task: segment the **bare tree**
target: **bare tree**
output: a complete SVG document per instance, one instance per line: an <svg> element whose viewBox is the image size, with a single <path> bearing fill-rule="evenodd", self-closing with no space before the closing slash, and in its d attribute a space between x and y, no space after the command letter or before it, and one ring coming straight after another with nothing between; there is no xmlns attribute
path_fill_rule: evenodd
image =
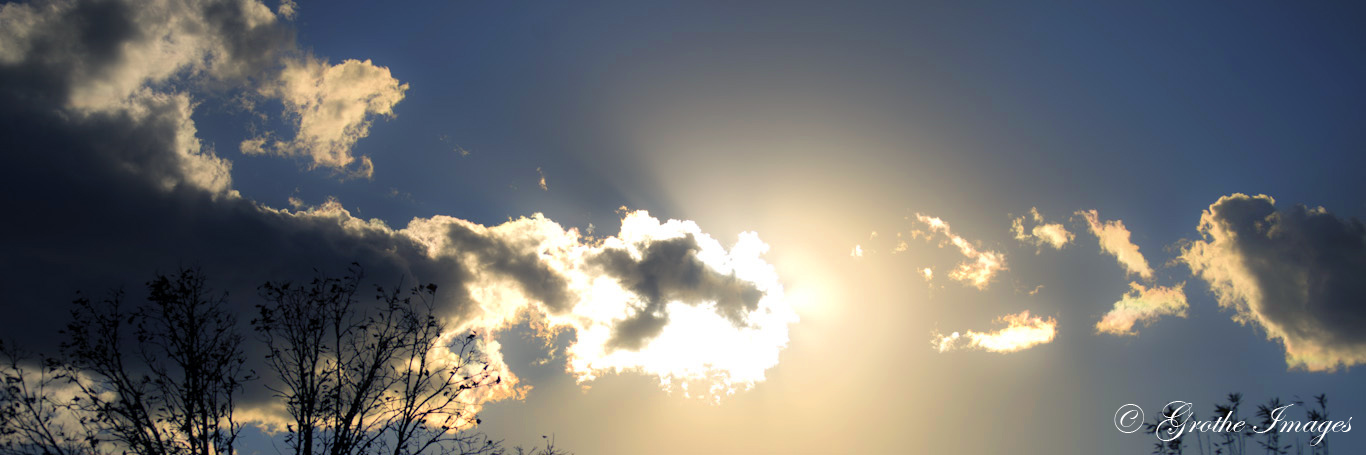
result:
<svg viewBox="0 0 1366 455"><path fill-rule="evenodd" d="M500 445L479 434L461 434L461 429L470 422L479 423L462 397L471 391L502 381L489 373L474 336L450 340L443 323L433 314L435 285L414 287L407 295L378 289L378 307L359 305L355 298L364 273L355 263L343 278L317 278L302 286L286 282L267 283L260 288L265 299L253 324L269 349L269 364L280 380L271 389L285 401L293 422L288 426L287 442L296 455L352 455L382 451L398 455L426 453L493 453ZM454 357L434 358L435 353L453 348Z"/></svg>
<svg viewBox="0 0 1366 455"><path fill-rule="evenodd" d="M408 455L435 452L442 453L475 454L493 453L499 449L499 444L480 433L460 432L470 422L479 423L472 406L464 399L469 392L487 385L500 383L501 379L489 371L484 354L478 349L477 336L473 333L462 336L448 335L445 324L434 314L436 285L414 287L403 297L396 288L390 292L378 287L379 298L385 302L387 311L396 315L400 326L401 354L395 367L395 379L389 402L392 415L385 429L392 433L392 455Z"/></svg>
<svg viewBox="0 0 1366 455"><path fill-rule="evenodd" d="M91 432L91 428L81 424L70 410L71 401L80 399L74 396L63 369L56 359L35 356L20 349L12 342L8 344L0 342L0 378L4 378L0 391L0 454L7 455L32 454L57 455L91 455L100 453L97 435Z"/></svg>
<svg viewBox="0 0 1366 455"><path fill-rule="evenodd" d="M246 370L242 339L226 306L226 294L213 294L199 270L187 269L149 281L147 303L128 309L120 291L97 303L85 298L76 299L59 358L34 358L11 345L0 342L0 455L100 455L116 453L150 455L232 455L241 426L234 418L235 398L254 374ZM283 399L292 419L285 440L296 455L418 455L501 455L507 453L499 442L467 429L480 423L475 413L481 389L498 385L503 380L491 371L477 334L452 332L436 313L436 285L377 290L375 305L360 305L355 297L363 275L357 265L344 278L319 278L304 286L269 282L260 288L267 302L259 306L259 317L252 322L268 349L267 364L278 382L266 385ZM565 454L550 440L533 454L549 455Z"/></svg>
<svg viewBox="0 0 1366 455"><path fill-rule="evenodd" d="M160 275L146 284L149 292L147 303L131 311L124 311L121 291L98 304L84 298L77 299L62 347L69 383L79 389L71 407L95 433L127 451L148 455L179 454L202 455L233 453L240 425L233 417L234 398L252 375L244 369L245 360L234 317L225 309L226 294L213 294L199 270L183 269L172 276Z"/></svg>

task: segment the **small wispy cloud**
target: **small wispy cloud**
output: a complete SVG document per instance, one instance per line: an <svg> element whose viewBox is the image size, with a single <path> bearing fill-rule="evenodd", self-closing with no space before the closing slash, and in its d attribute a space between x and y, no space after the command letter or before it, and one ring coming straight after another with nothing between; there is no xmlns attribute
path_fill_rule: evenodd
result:
<svg viewBox="0 0 1366 455"><path fill-rule="evenodd" d="M995 321L999 324L1005 324L1005 327L995 331L987 332L968 331L963 333L955 332L949 335L933 334L932 345L941 353L959 350L980 350L999 353L1008 353L1015 352L1051 342L1056 337L1057 321L1051 317L1030 316L1030 311L1026 310L1016 314L1009 314L1002 316Z"/></svg>
<svg viewBox="0 0 1366 455"><path fill-rule="evenodd" d="M1074 239L1074 235L1070 232L1060 223L1047 223L1036 207L1031 207L1027 218L1032 221L1033 227L1026 228L1027 216L1022 216L1012 220L1012 231L1016 239L1026 243L1032 244L1041 249L1046 245L1056 249L1061 249Z"/></svg>
<svg viewBox="0 0 1366 455"><path fill-rule="evenodd" d="M539 177L539 188L544 191L548 191L548 187L545 175L541 167L537 167L536 170Z"/></svg>
<svg viewBox="0 0 1366 455"><path fill-rule="evenodd" d="M985 289L996 274L1007 269L1004 253L979 248L960 236L953 234L948 223L939 218L927 216L917 213L915 216L917 221L926 225L929 233L923 235L941 234L947 239L947 243L956 247L966 260L949 272L949 277L980 289ZM913 237L918 235L916 231L912 231Z"/></svg>
<svg viewBox="0 0 1366 455"><path fill-rule="evenodd" d="M1169 287L1156 286L1149 288L1137 282L1130 282L1131 288L1095 326L1097 333L1106 333L1118 336L1134 336L1139 333L1132 329L1137 322L1146 326L1154 322L1162 316L1174 316L1184 318L1189 306L1183 289L1185 282Z"/></svg>
<svg viewBox="0 0 1366 455"><path fill-rule="evenodd" d="M1097 210L1080 210L1075 213L1086 221L1091 232L1098 237L1100 246L1104 252L1113 255L1129 274L1136 274L1146 280L1151 280L1154 272L1140 251L1138 246L1131 242L1131 233L1120 220L1100 221Z"/></svg>

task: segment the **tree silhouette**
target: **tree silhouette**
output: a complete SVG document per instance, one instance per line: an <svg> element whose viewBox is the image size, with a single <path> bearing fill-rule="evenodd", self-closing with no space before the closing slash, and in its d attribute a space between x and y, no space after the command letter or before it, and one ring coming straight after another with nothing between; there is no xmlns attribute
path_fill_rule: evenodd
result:
<svg viewBox="0 0 1366 455"><path fill-rule="evenodd" d="M75 399L63 369L57 359L36 356L20 349L12 343L0 342L0 355L3 359L0 370L3 385L0 389L0 455L35 454L66 455L85 455L98 453L98 438L91 428L80 424L72 415L70 407Z"/></svg>
<svg viewBox="0 0 1366 455"><path fill-rule="evenodd" d="M444 324L433 314L436 285L412 287L406 294L377 288L377 309L358 304L356 296L364 273L354 264L343 278L320 277L303 286L287 282L270 282L260 288L265 301L253 323L269 349L269 365L280 381L272 389L286 404L293 421L288 427L287 442L296 455L348 455L377 452L399 455L427 453L495 454L501 446L481 434L463 434L460 430L478 421L466 398L471 391L502 382L490 372L473 334L451 340Z"/></svg>
<svg viewBox="0 0 1366 455"><path fill-rule="evenodd" d="M242 369L245 361L234 317L225 310L225 294L213 294L199 270L183 269L171 276L159 275L148 283L148 302L127 312L123 305L123 293L115 292L100 304L78 297L62 345L64 376L77 390L69 406L98 440L89 441L96 450L102 442L111 442L136 453L150 455L188 454L197 455L232 453L241 426L233 417L234 399L251 375Z"/></svg>
<svg viewBox="0 0 1366 455"><path fill-rule="evenodd" d="M0 343L0 455L103 455L116 453L150 455L214 455L234 453L242 425L235 416L237 400L246 383L257 378L247 368L243 340L224 294L212 292L199 269L183 269L147 282L148 300L130 308L120 290L97 303L81 296L75 300L58 357L35 356L10 343ZM303 286L281 281L262 284L258 317L251 322L268 353L264 360L270 376L265 386L281 398L292 421L286 428L286 444L295 455L332 455L505 454L501 442L467 429L481 422L474 413L487 388L498 386L503 380L491 371L477 334L452 332L436 312L436 285L388 289L376 287L375 302L361 304L356 295L364 274L355 263L342 278L318 278ZM566 455L548 438L545 447L529 452L540 455Z"/></svg>
<svg viewBox="0 0 1366 455"><path fill-rule="evenodd" d="M401 296L397 288L387 294L383 288L377 288L379 298L385 302L387 310L398 316L401 351L389 402L393 415L385 428L393 434L392 455L425 453L434 448L444 453L483 453L497 450L496 443L483 435L457 432L472 420L479 423L470 405L462 400L467 392L489 385L501 383L501 379L491 373L478 346L476 333L460 336L446 334L446 325L434 315L436 285L427 285L410 289L407 296ZM452 355L443 356L435 355L443 351Z"/></svg>
<svg viewBox="0 0 1366 455"><path fill-rule="evenodd" d="M518 446L514 448L513 453L517 455L573 455L572 453L556 447L554 435L548 436L542 435L545 445L539 448L535 447L529 449Z"/></svg>

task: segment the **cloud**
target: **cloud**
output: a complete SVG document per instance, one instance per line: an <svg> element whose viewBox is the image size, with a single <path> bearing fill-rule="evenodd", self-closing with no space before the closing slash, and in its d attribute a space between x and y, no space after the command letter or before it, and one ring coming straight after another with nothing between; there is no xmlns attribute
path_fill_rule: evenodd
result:
<svg viewBox="0 0 1366 455"><path fill-rule="evenodd" d="M617 236L590 239L537 214L490 227L446 216L413 219L400 229L379 220L356 217L335 199L313 207L273 208L233 191L230 163L200 144L192 117L202 92L224 90L256 93L282 80L300 80L310 88L274 87L266 91L299 98L300 144L347 147L368 128L367 116L386 114L402 93L387 71L357 60L329 66L322 60L294 61L293 76L274 73L294 48L292 36L259 1L217 2L54 1L0 6L0 148L11 152L0 177L0 191L11 196L0 231L0 281L12 302L0 330L41 350L54 348L74 290L96 294L124 285L132 293L150 274L186 265L200 265L217 289L229 291L234 314L252 314L257 286L266 280L305 280L357 261L383 285L405 277L438 285L439 311L455 331L480 328L482 346L503 381L476 398L479 402L518 396L526 390L503 361L496 334L531 317L547 330L574 332L564 368L584 383L604 374L635 372L656 377L667 390L691 385L692 394L716 399L760 382L786 345L788 326L796 321L772 266L762 259L768 247L753 233L744 233L727 249L692 222L656 219L644 212L625 213ZM242 413L267 423L280 412L276 398L260 383L244 396ZM340 164L348 152L335 148L321 156ZM249 351L248 358L259 361L265 354Z"/></svg>
<svg viewBox="0 0 1366 455"><path fill-rule="evenodd" d="M145 2L41 1L30 3L8 3L0 7L0 84L12 109L36 108L41 115L61 115L67 120L89 126L122 123L130 129L106 131L136 146L120 149L109 148L102 157L108 165L156 179L162 187L190 185L223 194L230 188L230 163L200 145L191 115L195 102L168 81L189 79L202 86L233 84L268 67L279 54L293 49L292 33L278 24L269 9L255 2L190 2L171 0L154 0ZM170 150L165 154L146 153L148 147ZM139 143L154 137L158 144Z"/></svg>
<svg viewBox="0 0 1366 455"><path fill-rule="evenodd" d="M22 68L33 78L25 87L52 105L60 104L74 111L86 113L119 110L146 88L174 78L188 76L230 81L253 75L274 64L279 54L293 49L292 31L280 25L268 7L254 1L212 1L150 0L141 2L56 0L5 4L0 11L0 64Z"/></svg>
<svg viewBox="0 0 1366 455"><path fill-rule="evenodd" d="M470 297L477 309L461 318L466 326L497 332L529 315L539 322L545 336L565 329L575 334L575 341L567 347L566 369L583 383L602 375L632 371L656 376L668 390L686 383L685 392L715 399L748 388L764 379L764 371L777 364L778 354L787 344L787 326L797 321L794 311L785 303L775 270L761 258L768 248L755 233L743 233L729 250L690 221L660 221L642 210L625 213L619 235L591 241L539 215L489 227L449 217L416 219L398 233L426 245L433 257L448 257L464 266Z"/></svg>
<svg viewBox="0 0 1366 455"><path fill-rule="evenodd" d="M864 257L864 251L861 245L856 244L851 250L850 255L852 257Z"/></svg>
<svg viewBox="0 0 1366 455"><path fill-rule="evenodd" d="M985 289L993 277L999 272L1007 269L1004 253L988 250L980 250L971 243L963 238L952 233L950 226L940 218L928 216L916 213L916 220L926 225L929 233L925 234L917 230L912 232L912 237L927 236L939 233L946 238L948 243L956 247L967 260L961 263L954 269L949 272L949 277L980 289Z"/></svg>
<svg viewBox="0 0 1366 455"><path fill-rule="evenodd" d="M1121 220L1100 221L1096 210L1076 211L1076 215L1082 216L1087 223L1091 232L1098 237L1100 246L1104 252L1113 255L1129 274L1136 274L1146 280L1152 280L1153 272L1146 260L1139 251L1139 247L1130 241L1131 235Z"/></svg>
<svg viewBox="0 0 1366 455"><path fill-rule="evenodd" d="M281 99L296 129L294 138L288 141L270 140L263 136L246 139L239 148L245 154L271 154L310 158L312 167L324 167L369 179L375 170L369 156L354 156L352 148L359 139L368 136L372 118L376 116L393 117L393 107L404 98L408 85L395 79L388 68L374 65L370 60L346 60L336 65L330 65L324 60L308 56L303 58L286 60L276 81L260 89L261 95Z"/></svg>
<svg viewBox="0 0 1366 455"><path fill-rule="evenodd" d="M1009 314L1002 316L995 321L999 324L1006 324L1004 328L990 332L978 332L970 330L964 333L954 332L948 335L933 334L934 339L932 343L940 353L958 350L981 350L1000 353L1015 352L1051 342L1055 338L1057 323L1053 317L1045 319L1038 316L1031 316L1028 309L1017 314Z"/></svg>
<svg viewBox="0 0 1366 455"><path fill-rule="evenodd" d="M1284 345L1288 366L1313 371L1330 371L1366 362L1366 306L1361 299L1366 290L1366 229L1359 220L1338 218L1323 208L1299 205L1277 211L1273 197L1234 194L1220 198L1202 213L1198 229L1202 237L1183 246L1181 257L1195 275L1206 281L1222 308L1233 309L1235 321L1262 327L1270 340L1278 340Z"/></svg>
<svg viewBox="0 0 1366 455"><path fill-rule="evenodd" d="M1095 326L1097 333L1106 333L1118 336L1133 336L1139 334L1132 329L1135 324L1141 322L1145 327L1161 317L1169 315L1184 318L1188 307L1186 296L1183 290L1184 282L1171 287L1156 286L1149 289L1138 282L1130 282L1131 288Z"/></svg>
<svg viewBox="0 0 1366 455"><path fill-rule="evenodd" d="M1029 217L1033 222L1034 226L1026 231L1025 225L1026 217L1022 216L1012 220L1012 230L1017 240L1034 245L1040 249L1046 245L1059 250L1074 239L1074 235L1070 232L1060 223L1045 223L1043 217L1038 211L1036 207L1031 207Z"/></svg>
<svg viewBox="0 0 1366 455"><path fill-rule="evenodd" d="M297 15L299 7L296 0L281 0L276 13L282 18L288 20L293 20Z"/></svg>
<svg viewBox="0 0 1366 455"><path fill-rule="evenodd" d="M540 189L544 191L548 191L548 188L545 175L540 166L536 168L539 179L538 184Z"/></svg>

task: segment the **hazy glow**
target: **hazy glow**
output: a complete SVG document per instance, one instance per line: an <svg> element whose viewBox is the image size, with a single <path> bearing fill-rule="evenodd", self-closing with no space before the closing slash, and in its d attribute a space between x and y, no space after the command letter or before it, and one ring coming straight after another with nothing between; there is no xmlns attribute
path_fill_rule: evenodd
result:
<svg viewBox="0 0 1366 455"><path fill-rule="evenodd" d="M1008 353L1023 350L1037 345L1051 342L1056 336L1057 321L1051 317L1045 319L1038 316L1030 316L1029 310L1025 310L1017 314L1008 314L997 319L996 323L1004 323L1007 327L991 332L978 332L970 330L964 333L955 332L946 336L935 333L933 344L940 353L956 350L981 350L1000 353Z"/></svg>

